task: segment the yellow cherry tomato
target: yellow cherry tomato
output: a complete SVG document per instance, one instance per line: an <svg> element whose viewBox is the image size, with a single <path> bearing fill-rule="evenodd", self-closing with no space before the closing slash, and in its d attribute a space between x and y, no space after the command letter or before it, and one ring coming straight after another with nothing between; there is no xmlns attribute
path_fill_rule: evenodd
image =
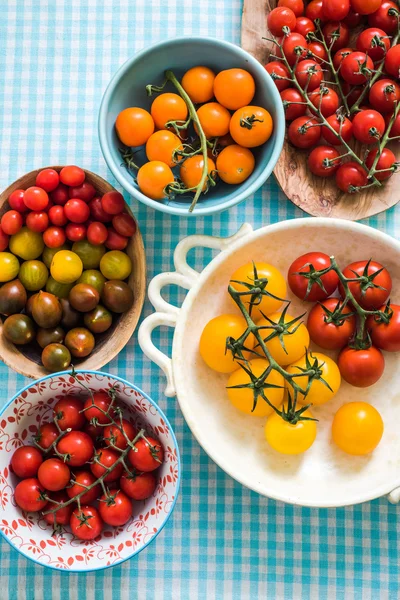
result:
<svg viewBox="0 0 400 600"><path fill-rule="evenodd" d="M146 154L149 161L160 161L166 164L170 167L176 166L176 164L180 159L179 155L174 154L175 150L183 150L182 142L177 135L171 131L165 130L159 130L152 134L147 141L146 146Z"/></svg>
<svg viewBox="0 0 400 600"><path fill-rule="evenodd" d="M277 312L269 315L267 320L263 318L256 322L258 327L264 327L258 331L265 341L265 344L271 355L281 366L290 364L303 356L308 348L310 341L309 333L305 325L301 321L297 321L288 326L287 332L282 332L282 337L276 336L267 341L267 338L275 331L271 321L279 326L280 319L283 313ZM286 313L284 316L284 323L290 323L296 318Z"/></svg>
<svg viewBox="0 0 400 600"><path fill-rule="evenodd" d="M380 413L371 405L365 402L350 402L342 406L335 415L332 424L332 434L333 440L338 447L345 452L351 455L365 455L371 453L378 445L382 437L384 429L384 424Z"/></svg>
<svg viewBox="0 0 400 600"><path fill-rule="evenodd" d="M255 83L254 79L250 73L240 68L233 68L225 70L219 72L214 81L214 93L217 100L220 104L231 110L236 110L250 103L254 97L255 91Z"/></svg>
<svg viewBox="0 0 400 600"><path fill-rule="evenodd" d="M22 227L19 232L11 236L9 243L10 251L24 260L30 260L38 258L42 253L44 249L44 244L41 233L35 232L30 230L26 227Z"/></svg>
<svg viewBox="0 0 400 600"><path fill-rule="evenodd" d="M217 102L210 102L202 105L197 111L197 115L204 133L207 138L211 138L223 136L229 133L229 130L231 115L228 110ZM195 128L197 132L196 125Z"/></svg>
<svg viewBox="0 0 400 600"><path fill-rule="evenodd" d="M203 66L197 66L188 70L184 75L181 82L182 86L193 102L199 104L210 101L214 95L214 89L213 89L215 77L215 73L210 68Z"/></svg>
<svg viewBox="0 0 400 600"><path fill-rule="evenodd" d="M113 250L104 254L100 261L100 270L106 279L113 279L124 280L132 273L132 262L129 256L124 252L117 250Z"/></svg>
<svg viewBox="0 0 400 600"><path fill-rule="evenodd" d="M154 127L155 127L153 118L148 111L138 107L129 107L120 112L116 120L115 126L117 134L122 143L131 147L137 147L145 144L154 131Z"/></svg>
<svg viewBox="0 0 400 600"><path fill-rule="evenodd" d="M269 415L273 412L273 408L259 395L254 410L254 393L253 388L236 388L233 386L245 385L251 382L251 376L240 367L230 375L227 385L227 391L229 399L236 408L249 415L264 417ZM266 384L281 386L278 388L265 388L264 393L270 402L277 408L282 404L284 395L284 377L274 369L265 380ZM270 364L266 359L255 359L250 361L245 365L252 373L255 377L260 378Z"/></svg>
<svg viewBox="0 0 400 600"><path fill-rule="evenodd" d="M194 155L194 156L187 158L183 163L180 169L180 177L187 189L193 188L199 184L202 177L204 161L202 155ZM212 172L215 171L215 163L211 158L207 158L207 173L215 179L215 174ZM207 178L202 189L203 192L207 190L209 184Z"/></svg>
<svg viewBox="0 0 400 600"><path fill-rule="evenodd" d="M226 147L219 153L216 160L216 164L219 177L226 183L231 184L239 184L246 180L250 176L254 169L255 163L255 157L249 149L234 144Z"/></svg>
<svg viewBox="0 0 400 600"><path fill-rule="evenodd" d="M282 454L291 455L295 455L303 453L311 447L315 440L317 432L317 428L316 421L310 420L299 420L296 424L292 424L284 420L281 416L274 412L268 418L265 427L265 436L267 441L273 449ZM314 418L310 410L306 410L302 415L303 417Z"/></svg>
<svg viewBox="0 0 400 600"><path fill-rule="evenodd" d="M248 285L258 287L263 289L271 295L261 295L261 293L253 296L253 302L251 306L250 305L252 299L251 295L241 296L242 300L254 321L261 318L263 313L267 315L277 311L282 306L286 293L286 283L285 279L278 269L272 265L262 262L256 262L255 264L249 263L239 268L232 274L230 283L235 290L239 292L244 292L249 291ZM257 273L257 279L255 279L254 265ZM261 280L267 280L267 284L266 282Z"/></svg>
<svg viewBox="0 0 400 600"><path fill-rule="evenodd" d="M67 250L62 250L55 254L52 260L50 269L51 275L58 283L68 284L74 282L81 276L83 269L83 264L81 258L74 252Z"/></svg>
<svg viewBox="0 0 400 600"><path fill-rule="evenodd" d="M314 379L306 397L300 393L297 395L297 401L302 404L307 404L320 405L326 403L334 397L340 388L341 381L341 377L339 369L336 363L329 357L321 353L311 352L307 356L312 366L317 359L317 368L320 374L318 379ZM304 355L300 360L296 361L287 368L287 372L291 374L296 374L307 368L306 359ZM302 389L306 390L309 380L307 376L295 377L296 382ZM293 397L293 389L286 381L286 384ZM320 380L322 379L330 386L331 390Z"/></svg>
<svg viewBox="0 0 400 600"><path fill-rule="evenodd" d="M137 176L137 181L141 192L150 198L156 200L161 200L166 196L165 189L168 185L174 183L174 174L168 165L160 161L153 160L142 165L139 170Z"/></svg>
<svg viewBox="0 0 400 600"><path fill-rule="evenodd" d="M155 125L157 129L167 129L166 124L170 121L174 121L185 122L188 114L188 109L186 103L178 94L172 93L162 93L153 100L151 107L151 114L154 120Z"/></svg>
<svg viewBox="0 0 400 600"><path fill-rule="evenodd" d="M226 342L229 337L237 339L246 331L246 321L242 316L231 314L225 314L214 318L205 326L200 339L200 353L203 359L210 368L221 373L230 373L234 371L238 368L238 363L233 359L231 350L226 350ZM246 341L245 346L251 350L254 345L254 340L253 336L249 336ZM250 358L250 353L244 353L246 359Z"/></svg>
<svg viewBox="0 0 400 600"><path fill-rule="evenodd" d="M235 142L241 146L249 148L260 146L266 142L271 136L273 129L273 122L270 113L264 108L256 106L246 106L237 110L232 116L230 123L230 133Z"/></svg>
<svg viewBox="0 0 400 600"><path fill-rule="evenodd" d="M0 252L0 282L7 282L13 279L17 276L20 269L20 264L16 256L9 252Z"/></svg>

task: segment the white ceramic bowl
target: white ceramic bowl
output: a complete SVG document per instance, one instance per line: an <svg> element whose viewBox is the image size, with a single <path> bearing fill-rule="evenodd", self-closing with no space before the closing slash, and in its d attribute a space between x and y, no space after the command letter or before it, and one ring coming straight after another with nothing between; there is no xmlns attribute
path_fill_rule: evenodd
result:
<svg viewBox="0 0 400 600"><path fill-rule="evenodd" d="M93 390L106 390L115 385L118 391L118 399L126 405L126 415L161 441L165 454L165 460L159 471L159 481L153 496L144 501L134 503L134 516L121 528L106 527L98 538L89 542L77 540L70 531L52 536L52 529L38 513L24 513L15 504L12 492L18 480L9 468L11 457L15 449L29 441L43 422L51 420L52 407L59 398L68 393L88 396L85 392L67 372L50 375L30 384L13 397L0 413L0 532L9 543L22 554L35 562L52 568L80 572L94 571L118 564L139 553L157 536L172 513L178 495L180 479L180 463L179 450L174 433L166 417L154 402L137 387L118 377L95 371L77 371L79 377Z"/></svg>
<svg viewBox="0 0 400 600"><path fill-rule="evenodd" d="M175 273L161 273L153 279L149 287L149 297L157 312L143 322L139 331L139 342L144 352L165 371L168 381L166 395L176 395L188 425L203 448L222 469L245 486L265 496L304 506L328 507L355 504L390 493L389 500L397 502L400 494L400 440L398 429L400 410L398 384L400 377L400 361L398 355L386 353L386 372L379 382L370 388L357 389L344 382L334 401L312 410L319 421L317 438L312 448L303 455L292 457L278 454L269 447L264 438L265 419L244 415L231 405L225 389L227 376L214 372L207 367L199 355L199 338L206 323L218 314L232 312L233 304L226 291L230 277L237 267L252 260L271 262L285 273L293 260L305 252L316 250L335 256L343 267L354 260L372 258L386 265L393 277L394 301L400 301L400 243L387 235L363 225L340 220L315 218L294 220L268 226L253 232L250 225L244 225L234 237L224 239L201 236L192 236L181 241L174 252ZM377 406L386 425L383 438L377 449L368 457L351 457L332 445L330 428L333 416L342 403L361 399ZM187 265L186 256L189 249L198 246L211 247L221 251L200 274ZM171 360L151 343L151 331L161 324L175 327ZM161 296L162 287L172 283L190 290L180 309L170 305ZM291 314L300 314L311 306L288 294L292 301Z"/></svg>

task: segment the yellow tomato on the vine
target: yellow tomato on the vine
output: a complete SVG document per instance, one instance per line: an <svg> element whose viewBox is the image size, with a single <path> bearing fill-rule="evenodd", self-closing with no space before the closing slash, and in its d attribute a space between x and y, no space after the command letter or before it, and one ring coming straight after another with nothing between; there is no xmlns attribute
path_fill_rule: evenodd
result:
<svg viewBox="0 0 400 600"><path fill-rule="evenodd" d="M310 341L309 333L305 325L298 320L291 325L289 325L286 333L282 333L282 339L277 335L269 340L266 339L275 331L274 327L270 321L278 325L282 315L279 311L268 316L268 320L263 318L256 322L258 327L263 327L259 333L265 341L266 346L271 355L281 366L290 364L303 356L308 348ZM283 317L285 323L289 323L296 318L286 314Z"/></svg>
<svg viewBox="0 0 400 600"><path fill-rule="evenodd" d="M277 413L273 413L267 420L265 427L265 436L267 441L273 449L280 453L290 455L295 455L303 453L311 447L315 440L317 432L317 428L316 421L310 420L300 420L293 424L285 420ZM307 410L301 415L305 417L314 418L310 410Z"/></svg>
<svg viewBox="0 0 400 600"><path fill-rule="evenodd" d="M322 405L332 399L339 390L341 382L341 377L339 369L336 363L329 357L321 353L313 352L308 353L308 359L312 366L317 361L316 367L320 374L319 378L313 380L308 393L305 397L302 393L298 393L297 399L299 403L304 404ZM300 360L296 361L287 368L287 372L291 374L298 374L307 369L306 356L303 356ZM304 375L295 378L296 383L304 390L307 388L309 377ZM285 383L293 398L293 389L290 383ZM325 381L328 386L323 383Z"/></svg>
<svg viewBox="0 0 400 600"><path fill-rule="evenodd" d="M278 269L270 264L262 262L255 262L246 264L237 269L231 276L230 284L237 292L248 292L248 295L240 296L242 300L254 321L261 318L263 313L267 315L277 311L282 306L286 293L286 283L285 279ZM252 288L260 290L252 296L250 292ZM261 290L267 293L261 294ZM256 269L256 274L253 270Z"/></svg>
<svg viewBox="0 0 400 600"><path fill-rule="evenodd" d="M380 413L371 405L365 402L350 402L342 406L336 413L332 423L332 437L337 446L350 455L366 455L373 451L379 443L382 437L384 429L384 424Z"/></svg>
<svg viewBox="0 0 400 600"><path fill-rule="evenodd" d="M246 330L246 321L241 315L225 314L217 317L208 322L203 331L200 340L200 353L203 359L210 368L221 373L230 373L236 370L239 366L237 362L233 359L232 352L226 349L226 343L228 338L238 339ZM254 343L254 338L250 334L245 343L246 347L252 350ZM252 354L245 352L243 356L248 360Z"/></svg>

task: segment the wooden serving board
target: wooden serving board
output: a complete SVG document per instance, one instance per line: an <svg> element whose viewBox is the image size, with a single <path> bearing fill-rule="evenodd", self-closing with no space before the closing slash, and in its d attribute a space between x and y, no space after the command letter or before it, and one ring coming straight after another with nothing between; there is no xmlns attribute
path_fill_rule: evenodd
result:
<svg viewBox="0 0 400 600"><path fill-rule="evenodd" d="M381 187L370 188L360 193L352 195L343 193L336 187L334 177L322 178L312 175L307 168L308 151L297 149L285 140L282 152L274 170L275 176L282 190L293 203L309 214L316 216L333 217L356 220L368 217L384 211L396 204L400 200L399 181L400 174L392 177ZM266 19L268 14L277 4L277 0L244 0L241 33L241 46L263 64L267 63L273 44L261 38L265 37L271 37L267 28ZM394 143L390 146L399 159L400 156L399 146Z"/></svg>

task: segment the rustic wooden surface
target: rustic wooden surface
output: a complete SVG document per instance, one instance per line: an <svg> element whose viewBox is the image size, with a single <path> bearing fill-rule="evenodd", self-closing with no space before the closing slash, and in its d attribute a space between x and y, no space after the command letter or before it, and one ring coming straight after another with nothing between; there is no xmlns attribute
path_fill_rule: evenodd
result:
<svg viewBox="0 0 400 600"><path fill-rule="evenodd" d="M356 220L368 217L388 209L394 205L400 200L399 185L399 175L395 175L380 188L370 188L361 193L352 195L344 193L337 189L334 178L322 178L314 176L307 170L307 159L309 151L299 150L285 141L281 155L274 170L275 176L282 190L293 203L309 214L316 216L333 217ZM242 19L241 38L241 46L262 63L267 63L273 44L261 38L270 36L266 22L267 13L277 5L277 0L244 0ZM394 143L390 146L399 159L400 156L399 146Z"/></svg>
<svg viewBox="0 0 400 600"><path fill-rule="evenodd" d="M132 272L129 278L129 283L134 293L134 303L130 310L120 316L109 330L100 336L96 336L96 345L92 353L86 358L76 363L76 367L80 369L98 370L115 357L129 341L136 327L143 306L146 289L146 264L144 246L139 226L136 233L130 240L126 250L132 261ZM18 348L6 340L2 333L2 323L0 319L0 360L16 371L28 377L39 378L50 374L40 363L40 355L39 348L30 347L25 350L22 345ZM0 194L0 216L9 209L7 199L14 189L25 189L33 184L40 169L31 172L18 179ZM114 189L109 183L99 176L86 170L86 181L92 184L101 195ZM125 210L131 214L129 207L125 204ZM61 166L50 167L60 171Z"/></svg>

